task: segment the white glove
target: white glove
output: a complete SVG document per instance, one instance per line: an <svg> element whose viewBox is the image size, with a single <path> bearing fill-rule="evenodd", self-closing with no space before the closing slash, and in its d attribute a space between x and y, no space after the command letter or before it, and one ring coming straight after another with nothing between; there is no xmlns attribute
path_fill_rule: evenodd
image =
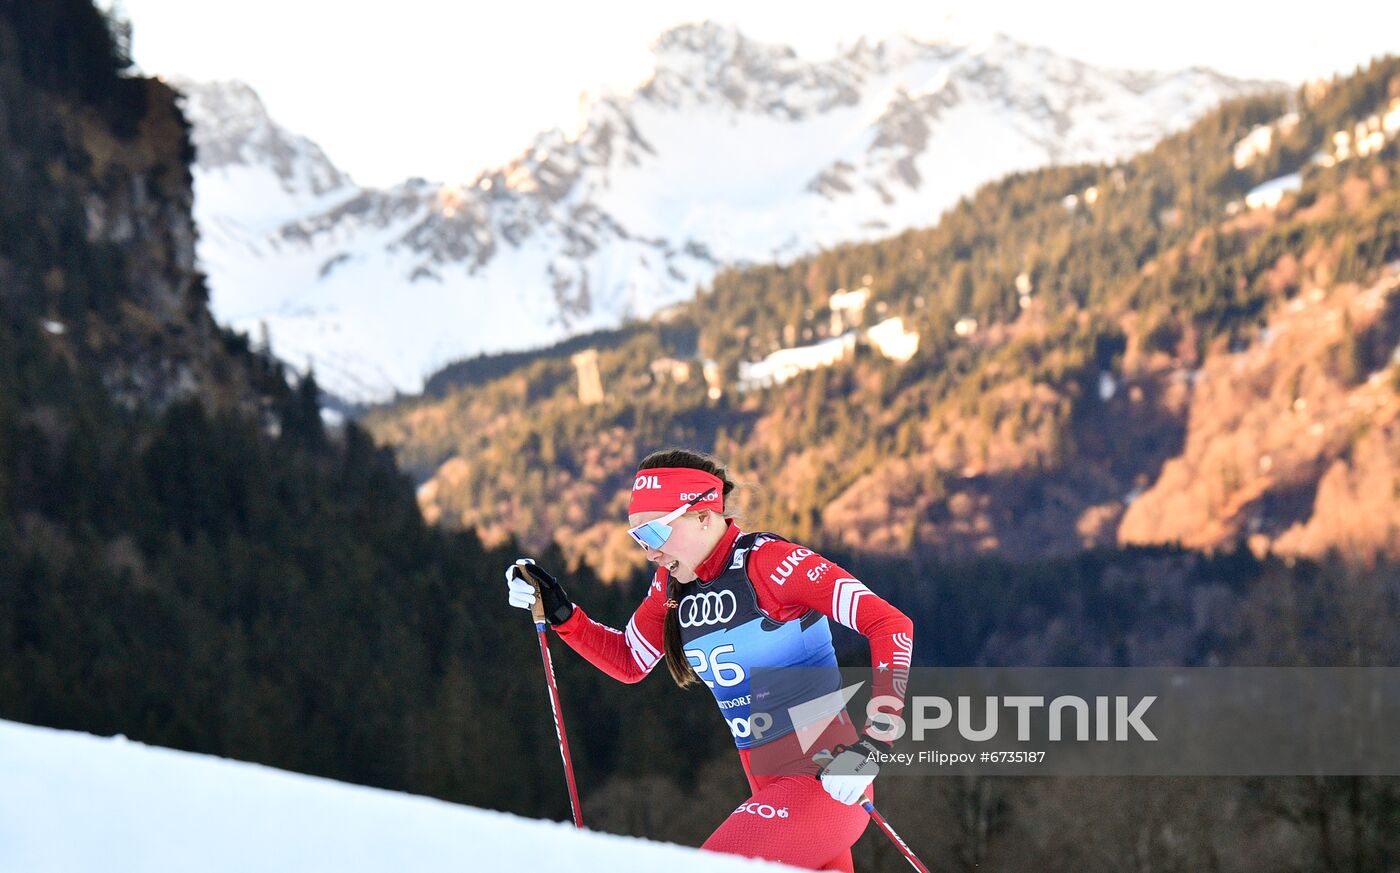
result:
<svg viewBox="0 0 1400 873"><path fill-rule="evenodd" d="M538 584L538 596L542 598L543 616L550 625L557 626L568 620L573 613L574 606L563 587L556 578L537 565L530 558L520 558L506 570L509 605L529 610L535 603ZM530 567L527 576L525 567Z"/></svg>
<svg viewBox="0 0 1400 873"><path fill-rule="evenodd" d="M863 740L850 747L840 747L839 753L827 763L819 776L822 786L832 798L845 805L851 805L861 800L866 790L874 780L879 770L879 765L867 757L876 748Z"/></svg>
<svg viewBox="0 0 1400 873"><path fill-rule="evenodd" d="M505 571L506 580L508 585L508 599L511 606L527 609L531 609L535 603L536 595L535 586L524 578L522 573L517 567L521 565L534 565L534 560L527 558L520 558Z"/></svg>

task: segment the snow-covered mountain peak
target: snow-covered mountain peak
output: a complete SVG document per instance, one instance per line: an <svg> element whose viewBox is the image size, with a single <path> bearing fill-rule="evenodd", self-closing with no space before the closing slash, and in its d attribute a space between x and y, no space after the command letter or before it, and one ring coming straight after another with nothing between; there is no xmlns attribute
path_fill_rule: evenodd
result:
<svg viewBox="0 0 1400 873"><path fill-rule="evenodd" d="M656 69L676 73L702 72L710 76L737 63L748 65L753 69L774 68L798 59L796 52L789 46L765 43L748 37L736 27L707 20L703 22L682 24L664 31L651 45Z"/></svg>
<svg viewBox="0 0 1400 873"><path fill-rule="evenodd" d="M334 165L315 142L284 129L271 118L259 96L250 86L238 81L199 82L174 77L169 83L182 94L181 105L191 125L201 195L221 202L219 221L231 234L268 233L289 219L324 206L357 190L351 177ZM219 234L219 229L201 225L206 234Z"/></svg>
<svg viewBox="0 0 1400 873"><path fill-rule="evenodd" d="M838 56L839 62L867 73L880 74L924 60L944 60L970 50L970 43L964 39L948 38L929 41L918 39L906 34L893 34L878 40L872 40L863 36Z"/></svg>
<svg viewBox="0 0 1400 873"><path fill-rule="evenodd" d="M171 83L183 96L183 110L194 126L193 137L200 169L207 171L233 166L270 167L290 193L302 190L317 195L353 184L350 176L336 167L315 143L304 137L293 134L272 120L258 94L246 84L238 81L197 82L185 79L174 79Z"/></svg>
<svg viewBox="0 0 1400 873"><path fill-rule="evenodd" d="M693 58L713 63L727 62L741 46L753 44L736 26L709 20L679 24L663 31L651 44L652 53L656 56L658 65L667 65L678 62L682 64ZM788 48L787 54L794 53Z"/></svg>
<svg viewBox="0 0 1400 873"><path fill-rule="evenodd" d="M836 60L811 62L799 57L792 48L749 39L733 27L708 22L682 26L667 31L652 45L656 60L653 77L637 91L635 98L673 109L700 106L716 106L737 112L769 115L798 120L813 112L854 101L856 96L850 70Z"/></svg>
<svg viewBox="0 0 1400 873"><path fill-rule="evenodd" d="M790 48L750 39L733 27L707 22L673 28L656 39L653 77L633 91L599 94L586 100L576 132L544 131L506 165L482 172L471 184L444 186L416 180L386 190L358 189L310 142L277 126L246 86L184 84L197 147L196 213L215 314L223 321L255 332L267 324L275 351L298 366L314 361L321 384L349 399L373 400L416 390L436 368L471 354L527 347L649 315L687 298L725 266L784 259L843 242L869 239L934 222L942 211L986 181L1050 163L1113 160L1149 147L1225 98L1269 87L1200 71L1137 73L1099 68L1000 36L923 41L901 36L857 44L826 58L806 59Z"/></svg>

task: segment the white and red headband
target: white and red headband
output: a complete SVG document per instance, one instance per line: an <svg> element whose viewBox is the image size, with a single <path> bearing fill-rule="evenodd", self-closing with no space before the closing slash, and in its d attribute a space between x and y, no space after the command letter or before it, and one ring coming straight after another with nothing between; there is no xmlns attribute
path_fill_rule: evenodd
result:
<svg viewBox="0 0 1400 873"><path fill-rule="evenodd" d="M634 480L628 514L653 511L669 512L686 503L692 503L692 509L723 510L723 481L708 472L692 468L666 468L639 469Z"/></svg>

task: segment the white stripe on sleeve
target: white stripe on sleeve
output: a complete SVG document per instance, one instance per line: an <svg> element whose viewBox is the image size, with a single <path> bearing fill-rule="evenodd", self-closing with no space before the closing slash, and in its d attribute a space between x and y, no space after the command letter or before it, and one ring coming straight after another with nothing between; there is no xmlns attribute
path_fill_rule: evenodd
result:
<svg viewBox="0 0 1400 873"><path fill-rule="evenodd" d="M627 623L625 635L629 650L639 667L645 672L649 672L662 655L643 635L635 626L635 617Z"/></svg>
<svg viewBox="0 0 1400 873"><path fill-rule="evenodd" d="M833 587L832 614L836 621L849 628L856 630L859 598L872 593L865 585L857 580L847 577L836 580Z"/></svg>

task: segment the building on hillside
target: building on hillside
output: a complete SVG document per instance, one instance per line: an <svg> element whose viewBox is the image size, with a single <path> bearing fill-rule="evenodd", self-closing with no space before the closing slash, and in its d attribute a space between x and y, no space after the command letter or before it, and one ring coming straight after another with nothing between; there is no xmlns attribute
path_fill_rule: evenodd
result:
<svg viewBox="0 0 1400 873"><path fill-rule="evenodd" d="M909 360L917 351L919 344L919 333L906 330L902 317L896 316L884 320L869 328L865 333L867 340L885 357L902 363Z"/></svg>
<svg viewBox="0 0 1400 873"><path fill-rule="evenodd" d="M1025 309L1029 308L1032 302L1034 293L1034 285L1029 272L1022 271L1015 279L1015 284L1018 295L1018 303L1021 309Z"/></svg>
<svg viewBox="0 0 1400 873"><path fill-rule="evenodd" d="M780 348L758 361L739 362L737 389L742 392L778 385L805 371L832 366L853 357L858 349L871 348L890 360L904 364L916 354L920 341L919 333L906 329L903 316L895 316L883 320L863 331L851 330L835 337L804 346ZM710 361L706 363L706 375L708 382ZM713 387L711 397L717 396Z"/></svg>
<svg viewBox="0 0 1400 873"><path fill-rule="evenodd" d="M738 390L745 391L779 384L804 371L832 365L853 353L856 346L857 336L853 331L809 346L781 349L756 362L743 362L739 363Z"/></svg>
<svg viewBox="0 0 1400 873"><path fill-rule="evenodd" d="M579 398L582 403L587 405L602 402L604 394L597 362L598 358L597 350L590 348L573 355L571 359L577 373L579 389Z"/></svg>
<svg viewBox="0 0 1400 873"><path fill-rule="evenodd" d="M1300 191L1302 183L1300 173L1292 173L1266 182L1256 187L1247 193L1245 197L1245 205L1251 209L1259 209L1263 208L1272 209L1278 206L1285 194Z"/></svg>
<svg viewBox="0 0 1400 873"><path fill-rule="evenodd" d="M652 361L649 366L654 380L658 382L667 381L676 384L684 384L689 381L691 374L691 365L687 362L682 361L669 357L662 357Z"/></svg>
<svg viewBox="0 0 1400 873"><path fill-rule="evenodd" d="M839 336L847 331L860 326L864 319L864 312L872 290L866 285L851 292L840 288L829 297L828 306L831 312L830 332L833 337Z"/></svg>
<svg viewBox="0 0 1400 873"><path fill-rule="evenodd" d="M708 359L703 362L702 373L707 385L709 400L719 400L723 393L723 375L717 361Z"/></svg>

